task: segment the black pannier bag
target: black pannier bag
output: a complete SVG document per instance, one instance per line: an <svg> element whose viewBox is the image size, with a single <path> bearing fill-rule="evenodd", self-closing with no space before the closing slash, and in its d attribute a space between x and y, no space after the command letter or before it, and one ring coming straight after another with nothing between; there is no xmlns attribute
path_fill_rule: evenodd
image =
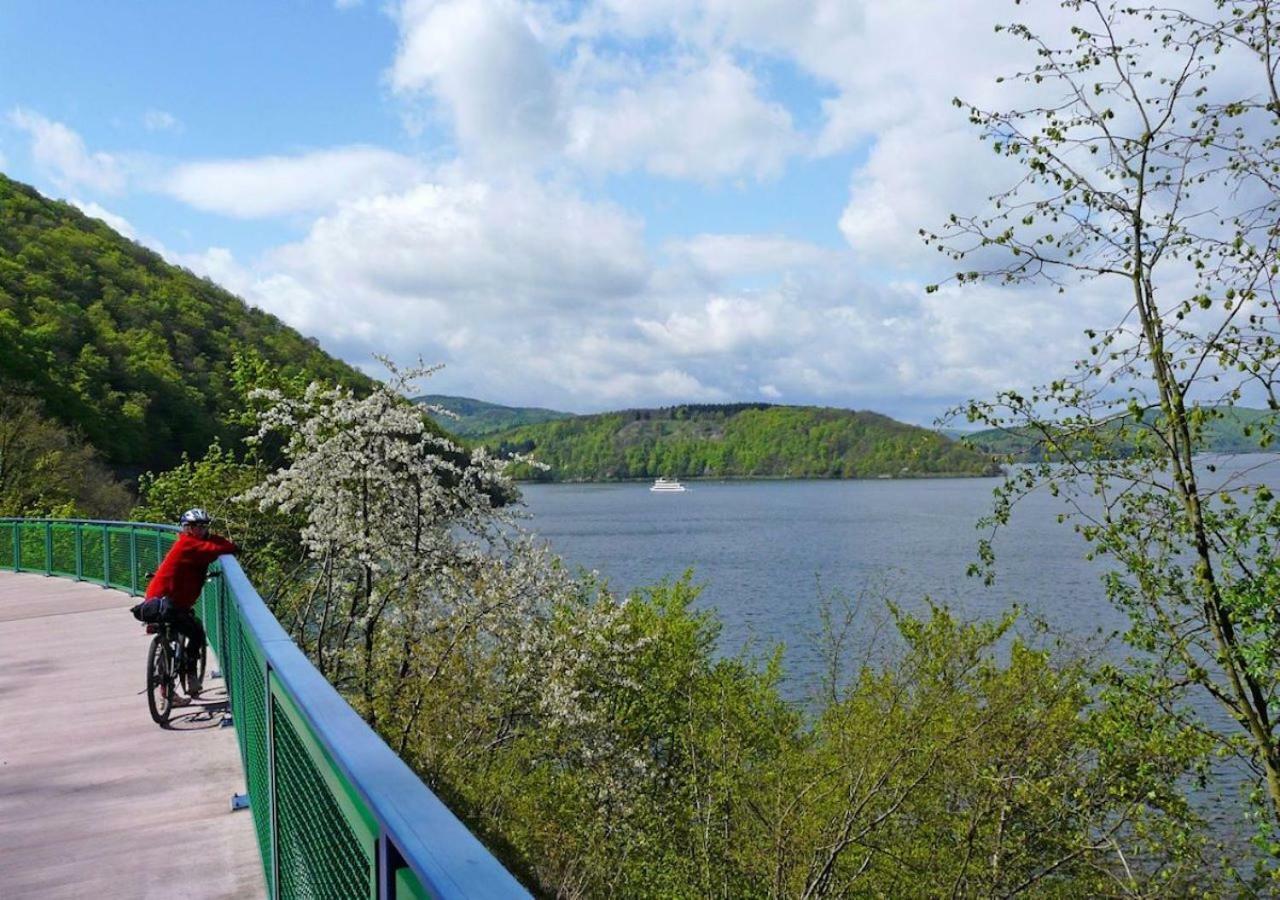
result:
<svg viewBox="0 0 1280 900"><path fill-rule="evenodd" d="M172 617L173 607L172 601L166 597L159 597L147 600L132 607L130 611L138 621L149 624L156 624L168 621Z"/></svg>

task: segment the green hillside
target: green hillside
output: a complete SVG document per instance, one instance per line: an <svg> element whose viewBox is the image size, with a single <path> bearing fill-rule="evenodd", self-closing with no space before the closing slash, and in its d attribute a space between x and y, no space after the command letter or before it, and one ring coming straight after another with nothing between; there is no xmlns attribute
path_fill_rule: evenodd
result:
<svg viewBox="0 0 1280 900"><path fill-rule="evenodd" d="M570 418L572 414L542 408L510 407L468 398L446 395L432 394L414 398L415 403L426 404L439 407L453 413L456 418L432 414L432 418L447 431L460 437L477 438L525 425Z"/></svg>
<svg viewBox="0 0 1280 900"><path fill-rule="evenodd" d="M1210 416L1204 425L1199 450L1206 453L1231 453L1276 452L1280 447L1273 439L1280 436L1280 412L1244 407L1212 407ZM1006 429L988 429L965 434L960 441L980 451L1016 461L1038 461L1043 457L1042 447L1029 431L1019 428ZM1118 455L1126 455L1133 445L1120 442L1117 446ZM1261 442L1268 434L1270 439L1265 447Z"/></svg>
<svg viewBox="0 0 1280 900"><path fill-rule="evenodd" d="M321 351L314 342L203 278L175 266L68 204L49 200L31 188L0 175L0 392L36 399L50 417L77 431L114 466L161 468L174 463L183 451L203 452L215 437L232 438L231 426L221 420L236 402L230 375L235 353L257 353L280 375L306 374L352 385L367 384L367 377Z"/></svg>
<svg viewBox="0 0 1280 900"><path fill-rule="evenodd" d="M581 416L516 428L488 438L486 444L501 453L522 452L551 467L546 472L519 466L518 477L563 481L610 480L674 475L680 477L771 477L828 478L919 477L946 475L989 475L998 470L987 456L925 429L900 423L879 414L827 408L740 404L723 406L697 405Z"/></svg>

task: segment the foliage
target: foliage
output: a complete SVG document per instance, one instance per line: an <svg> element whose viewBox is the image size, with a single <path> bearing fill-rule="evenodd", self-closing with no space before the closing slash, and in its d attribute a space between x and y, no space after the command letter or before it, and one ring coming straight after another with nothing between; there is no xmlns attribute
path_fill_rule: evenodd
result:
<svg viewBox="0 0 1280 900"><path fill-rule="evenodd" d="M221 419L237 402L230 376L235 353L251 349L282 373L326 378L354 386L367 386L368 378L320 351L317 346L268 314L257 310L207 280L164 262L158 255L123 237L68 204L47 200L29 187L0 176L0 385L35 395L52 418L77 430L113 464L152 467L171 464L184 452L200 453L217 437L229 445L240 432Z"/></svg>
<svg viewBox="0 0 1280 900"><path fill-rule="evenodd" d="M899 423L878 414L834 409L743 404L730 406L681 406L657 410L640 410L576 417L519 428L485 439L500 455L513 451L525 453L550 467L542 473L527 467L513 467L512 476L553 480L604 480L666 476L687 477L790 477L843 478L884 476L989 475L998 471L989 458L929 430Z"/></svg>
<svg viewBox="0 0 1280 900"><path fill-rule="evenodd" d="M1015 642L1008 664L996 663L994 648L1008 624L962 625L938 607L926 619L899 618L904 651L880 667L863 669L810 720L778 697L776 659L763 666L715 654L716 620L691 608L696 592L686 579L631 596L620 606L606 596L577 598L545 619L537 653L515 686L483 667L468 669L461 683L442 684L406 753L548 893L568 897L734 897L1081 895L1189 889L1197 878L1199 847L1182 804L1168 787L1196 753L1184 734L1163 748L1136 730L1108 734L1087 711L1088 691L1082 667L1053 665L1048 654ZM1143 859L1126 875L1122 852Z"/></svg>
<svg viewBox="0 0 1280 900"><path fill-rule="evenodd" d="M1067 34L1042 35L1019 23L1007 29L1037 54L1034 68L1015 77L1035 99L1020 109L990 112L969 106L970 117L996 152L1022 165L1022 178L983 215L953 218L936 241L978 267L956 275L961 283L988 277L1007 283L1048 282L1065 292L1085 283L1115 287L1118 311L1114 325L1087 330L1093 346L1072 374L1030 393L1011 391L967 409L970 419L1035 434L1054 461L1014 472L1000 494L992 523L1003 523L1017 498L1040 485L1069 498L1082 534L1117 565L1106 581L1109 595L1132 619L1126 639L1137 652L1117 681L1137 695L1154 697L1173 716L1211 736L1219 753L1238 754L1257 776L1258 843L1273 874L1280 875L1280 634L1269 597L1280 535L1280 501L1246 478L1225 478L1192 458L1222 410L1252 397L1277 410L1277 248L1280 243L1280 102L1274 53L1280 42L1280 11L1271 0L1206 4L1201 13L1074 0L1061 4L1074 16ZM1269 416L1257 429L1260 447L1268 444L1278 424ZM1206 704L1217 704L1224 716L1202 715Z"/></svg>
<svg viewBox="0 0 1280 900"><path fill-rule="evenodd" d="M414 402L439 408L443 412L433 413L432 419L446 431L463 438L478 438L521 426L571 417L571 414L541 408L509 407L468 398L445 395L430 394L414 398Z"/></svg>
<svg viewBox="0 0 1280 900"><path fill-rule="evenodd" d="M117 481L76 434L43 415L37 402L32 398L0 393L0 516L24 516L83 517L113 519L123 518L132 502L127 489Z"/></svg>

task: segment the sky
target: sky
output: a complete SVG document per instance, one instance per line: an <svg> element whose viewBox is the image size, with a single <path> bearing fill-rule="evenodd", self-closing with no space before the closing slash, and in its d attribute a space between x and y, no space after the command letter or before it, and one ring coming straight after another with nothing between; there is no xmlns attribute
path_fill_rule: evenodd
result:
<svg viewBox="0 0 1280 900"><path fill-rule="evenodd" d="M1012 101L995 78L1026 64L1026 48L992 27L1023 12L1002 0L389 0L286 0L99 3L9 0L0 6L0 171L69 202L319 340L323 349L376 375L374 355L444 365L423 390L577 412L679 403L760 401L869 409L924 425L958 403L1062 375L1084 347L1082 329L1109 308L1110 298L983 285L924 290L953 268L917 236L957 212L974 212L1017 175L982 142L953 97L998 105Z"/></svg>

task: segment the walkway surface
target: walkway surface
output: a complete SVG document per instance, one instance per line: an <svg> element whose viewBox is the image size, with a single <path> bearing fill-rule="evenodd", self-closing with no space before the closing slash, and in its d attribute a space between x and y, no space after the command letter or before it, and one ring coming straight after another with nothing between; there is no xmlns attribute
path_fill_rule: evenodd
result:
<svg viewBox="0 0 1280 900"><path fill-rule="evenodd" d="M199 704L175 707L170 730L159 729L150 719L143 690L147 641L140 625L127 613L134 600L121 592L58 578L0 572L0 898L249 898L266 894L250 812L230 812L231 795L245 790L234 731L218 727L226 702L222 680L210 680Z"/></svg>

